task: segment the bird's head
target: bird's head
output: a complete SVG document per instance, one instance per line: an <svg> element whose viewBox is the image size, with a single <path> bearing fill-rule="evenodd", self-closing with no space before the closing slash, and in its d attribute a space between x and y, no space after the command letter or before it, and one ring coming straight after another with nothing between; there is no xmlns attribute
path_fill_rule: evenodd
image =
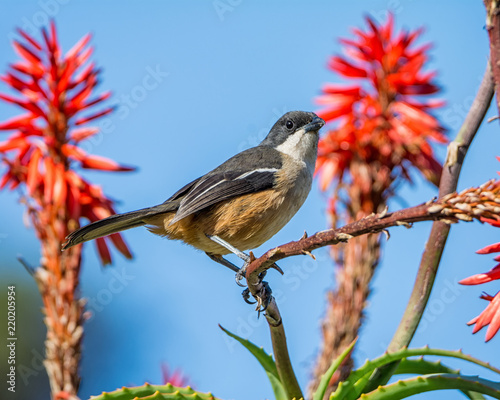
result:
<svg viewBox="0 0 500 400"><path fill-rule="evenodd" d="M274 125L265 139L261 142L260 146L269 146L292 157L297 160L306 163L309 169L314 170L317 154L317 149L319 137L318 130L325 124L324 120L320 118L313 112L296 111L292 111L283 115Z"/></svg>

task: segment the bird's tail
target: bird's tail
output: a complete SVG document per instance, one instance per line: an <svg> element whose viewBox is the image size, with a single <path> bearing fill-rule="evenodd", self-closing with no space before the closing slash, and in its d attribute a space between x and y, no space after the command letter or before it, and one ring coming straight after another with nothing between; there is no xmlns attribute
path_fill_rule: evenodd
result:
<svg viewBox="0 0 500 400"><path fill-rule="evenodd" d="M156 215L175 211L178 206L175 202L167 202L159 205L122 214L116 214L109 217L89 224L73 232L66 237L66 242L62 245L62 250L64 250L81 243L125 230L140 226L145 225L148 218Z"/></svg>

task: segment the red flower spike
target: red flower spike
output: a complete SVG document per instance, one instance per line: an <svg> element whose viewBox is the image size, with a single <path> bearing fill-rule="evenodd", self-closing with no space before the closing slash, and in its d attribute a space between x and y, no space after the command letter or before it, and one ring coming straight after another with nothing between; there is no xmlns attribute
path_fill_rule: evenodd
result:
<svg viewBox="0 0 500 400"><path fill-rule="evenodd" d="M4 155L3 164L7 167L0 171L0 188L14 188L21 184L36 206L31 216L39 221L32 225L45 229L51 224L53 231L61 240L79 225L81 218L96 220L95 210L102 210L101 214L107 216L114 213L113 204L98 187L87 182L76 171L69 169L75 166L111 171L129 171L133 169L105 158L88 154L77 146L80 142L98 133L98 129L85 124L113 112L113 107L95 108L110 97L111 92L94 93L99 81L100 71L90 59L93 49L89 44L92 35L86 34L64 55L61 50L53 20L48 29L42 29L42 40L37 40L18 28L20 39L13 42L14 49L23 61L11 64L8 71L0 79L17 92L16 97L0 92L0 100L15 104L28 112L0 123L0 134L5 131L14 132L0 143L0 153ZM107 243L111 243L126 257L132 257L130 252L119 233L108 240L100 240L97 244L99 255L103 263L111 263L111 258ZM38 237L48 237L42 231Z"/></svg>
<svg viewBox="0 0 500 400"><path fill-rule="evenodd" d="M341 39L346 56L332 56L327 67L352 83L334 84L324 84L322 94L315 101L324 107L316 113L327 122L330 130L320 139L317 166L322 191L327 189L334 180L341 183L349 174L353 162L376 166L383 165L389 172L398 169L392 176L400 176L404 179L410 179L406 169L413 165L428 179L437 184L441 173L441 164L434 157L429 141L446 142L443 128L429 110L442 106L443 102L426 97L441 90L434 81L435 73L422 71L426 61L429 44L413 47L413 43L422 31L394 33L394 17L390 15L386 23L381 26L367 16L367 30L353 29L355 39ZM382 187L390 186L395 178L387 178Z"/></svg>

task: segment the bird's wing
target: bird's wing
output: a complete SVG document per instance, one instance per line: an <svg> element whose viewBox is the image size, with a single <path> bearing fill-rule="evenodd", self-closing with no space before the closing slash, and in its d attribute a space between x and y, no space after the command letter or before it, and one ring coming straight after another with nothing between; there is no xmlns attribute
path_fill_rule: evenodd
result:
<svg viewBox="0 0 500 400"><path fill-rule="evenodd" d="M203 177L201 177L192 181L184 186L176 192L163 203L168 203L179 199L187 193L188 193L190 189L198 183Z"/></svg>
<svg viewBox="0 0 500 400"><path fill-rule="evenodd" d="M250 170L232 170L224 172L217 169L199 179L190 189L182 199L178 210L171 224L176 222L189 215L225 200L235 197L264 190L273 187L275 180L275 175L278 171L278 168L270 167L268 168L258 168Z"/></svg>

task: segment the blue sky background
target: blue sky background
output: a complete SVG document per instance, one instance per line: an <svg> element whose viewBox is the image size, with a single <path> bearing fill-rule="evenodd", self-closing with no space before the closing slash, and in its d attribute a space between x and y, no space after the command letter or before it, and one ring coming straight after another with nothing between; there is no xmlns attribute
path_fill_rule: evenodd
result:
<svg viewBox="0 0 500 400"><path fill-rule="evenodd" d="M475 94L487 62L488 46L484 8L481 2L387 0L364 2L299 1L143 2L117 2L44 0L4 2L0 16L0 69L17 59L9 42L17 25L31 33L54 16L64 51L68 49L87 32L93 32L94 59L103 70L101 89L115 92L111 102L122 108L101 122L104 133L84 146L87 151L138 167L138 172L118 174L84 172L85 176L104 187L122 212L160 203L188 181L198 177L237 152L258 144L278 117L288 110L316 110L313 100L323 83L341 81L325 67L328 57L341 51L337 38L348 36L352 26L364 27L363 14L384 22L387 9L393 10L398 28L426 27L421 42L433 41L429 68L436 69L447 105L437 113L454 137ZM113 267L100 268L93 243L85 246L81 285L82 296L88 298L93 317L86 325L82 371L81 398L126 385L161 382L161 362L182 370L195 388L225 399L261 399L274 397L265 375L251 355L219 330L218 323L271 351L267 325L242 299L232 273L187 246L153 236L141 228L124 233L136 258L129 262L115 252ZM499 286L460 287L457 281L474 273L488 271L494 264L491 256L475 255L476 250L499 240L498 230L475 223L453 226L430 302L412 345L459 349L498 365L498 336L485 345L483 332L473 336L465 323L483 310L487 303L477 298L483 289L495 294ZM326 293L333 283L333 266L326 249L316 251L317 263L304 256L281 261L285 276L272 272L268 276L284 319L290 352L301 385L306 388L320 342L320 319L324 313ZM385 351L405 307L431 224L422 222L410 230L394 227L384 248L355 356L358 364ZM24 313L19 325L27 337L43 328L37 286L15 259L19 255L36 265L40 249L33 232L22 224L24 208L17 203L17 193L0 192L0 282L17 284ZM500 167L494 156L500 155L498 122L483 125L468 153L459 185L459 190L495 178ZM285 228L254 253L259 254L272 247L326 228L325 196L314 186L305 205ZM18 380L19 389L37 384L38 399L49 399L35 356L44 350L41 336L20 346L30 374ZM402 185L390 210L425 202L437 192L414 173L416 185ZM0 121L17 113L17 109L0 102ZM452 363L468 374L492 375L464 364ZM435 399L456 398L456 392L423 395ZM214 5L223 3L230 7L224 14L217 13ZM442 161L446 150L440 148L437 153ZM496 115L496 109L489 110L488 118Z"/></svg>

